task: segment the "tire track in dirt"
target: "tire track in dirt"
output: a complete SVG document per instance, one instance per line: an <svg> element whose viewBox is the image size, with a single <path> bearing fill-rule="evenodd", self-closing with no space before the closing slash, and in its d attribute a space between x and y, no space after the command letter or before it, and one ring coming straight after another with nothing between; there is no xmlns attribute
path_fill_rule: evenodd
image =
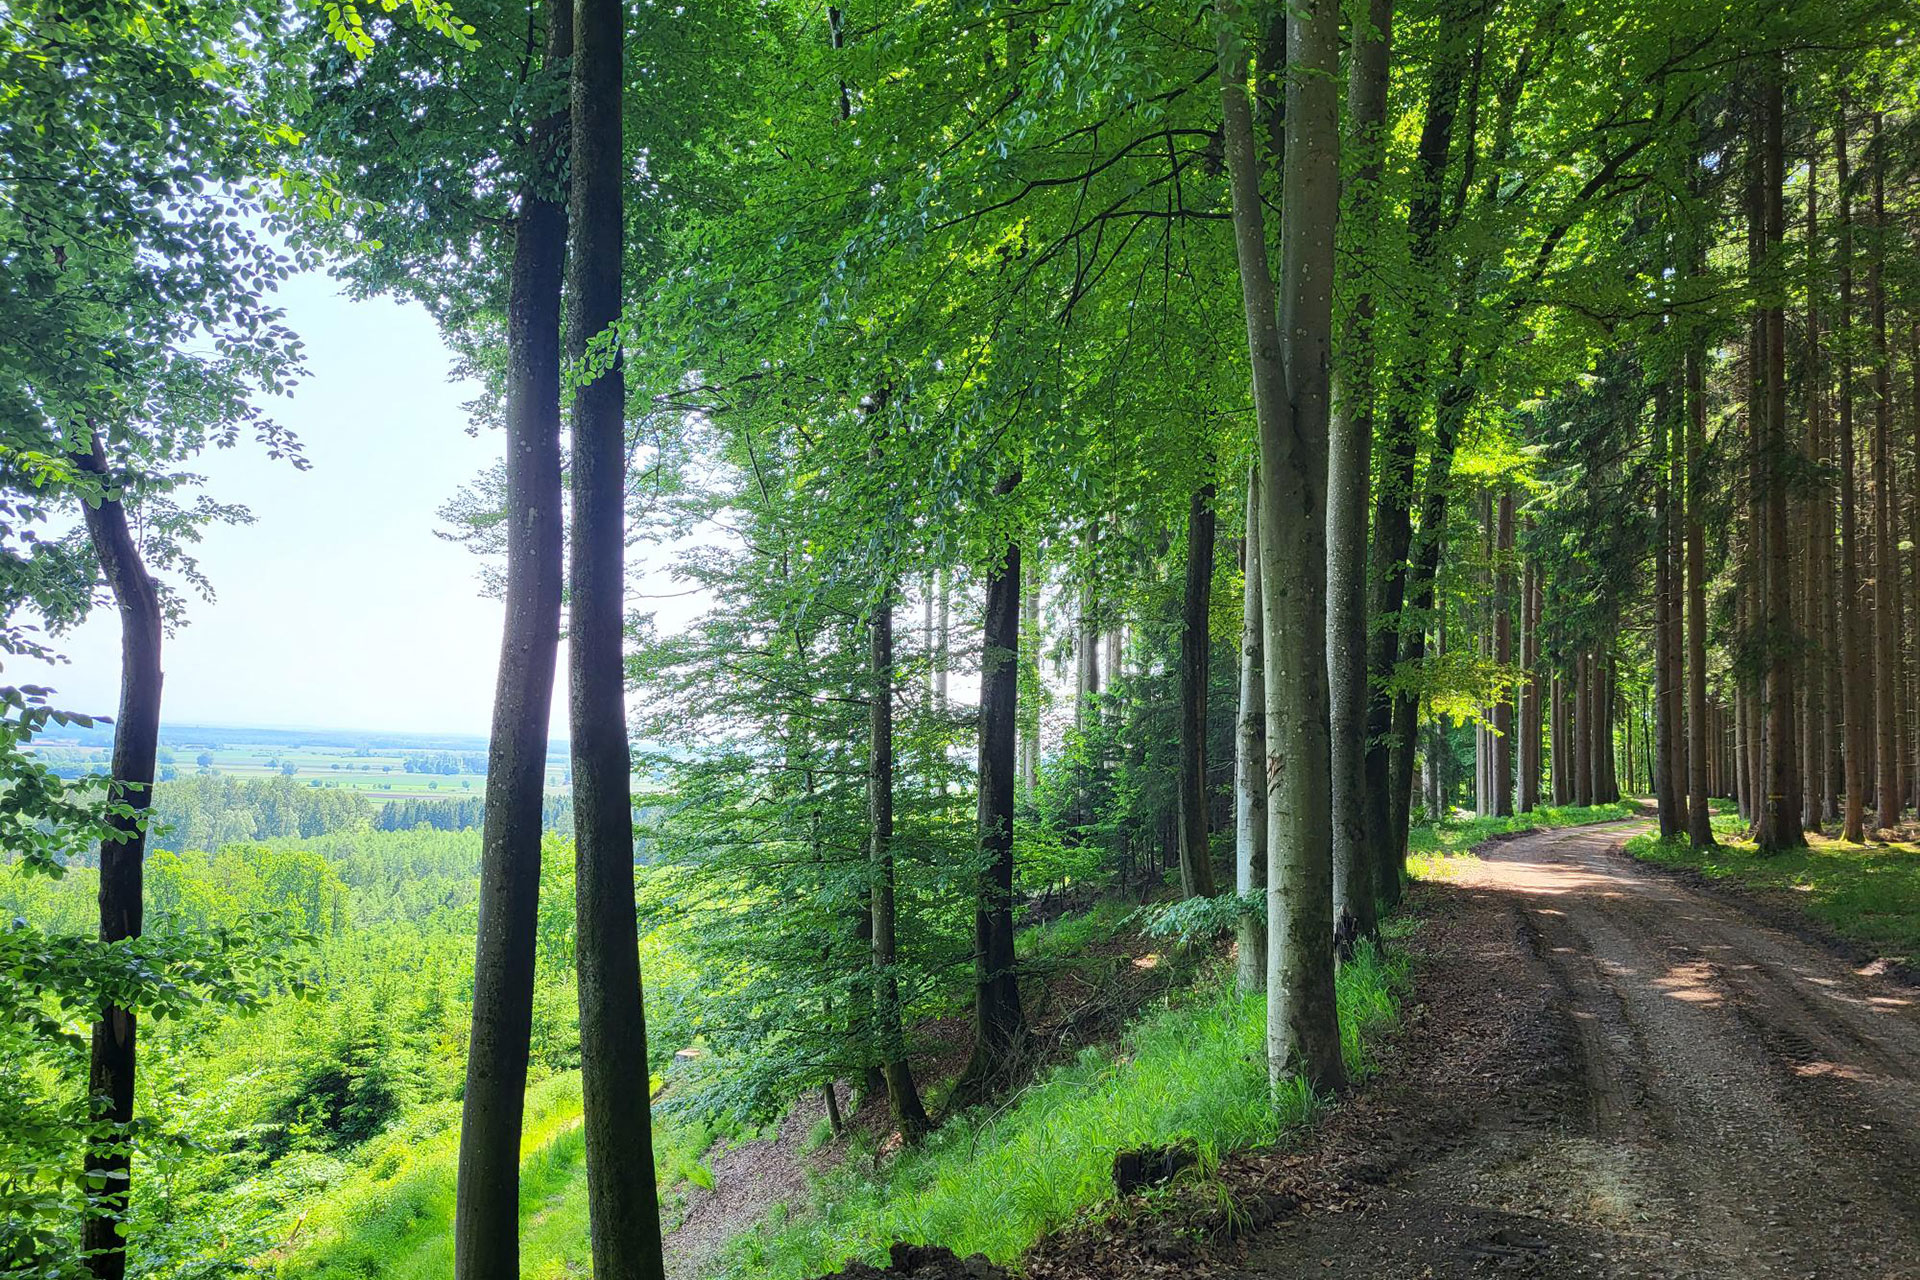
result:
<svg viewBox="0 0 1920 1280"><path fill-rule="evenodd" d="M1920 1279L1920 994L1872 975L1725 902L1634 864L1618 848L1638 824L1539 833L1493 846L1454 885L1428 890L1437 933L1421 965L1419 999L1433 1016L1412 1034L1445 1039L1448 1019L1498 1001L1509 1017L1475 1029L1476 1045L1453 1043L1413 1057L1403 1093L1444 1094L1466 1063L1488 1053L1540 1054L1547 1062L1528 1090L1483 1069L1458 1083L1467 1096L1425 1118L1403 1098L1405 1134L1374 1126L1393 1167L1372 1195L1327 1213L1308 1184L1304 1211L1242 1242L1231 1257L1196 1259L1195 1273L1217 1276L1400 1276L1837 1277ZM1313 1146L1334 1155L1355 1136L1343 1114Z"/></svg>

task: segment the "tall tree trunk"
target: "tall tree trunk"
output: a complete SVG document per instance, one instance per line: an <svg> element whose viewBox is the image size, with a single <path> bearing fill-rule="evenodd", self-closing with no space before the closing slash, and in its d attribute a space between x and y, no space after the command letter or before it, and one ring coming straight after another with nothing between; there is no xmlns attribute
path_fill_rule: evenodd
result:
<svg viewBox="0 0 1920 1280"><path fill-rule="evenodd" d="M1765 683L1765 793L1758 843L1761 850L1774 850L1803 846L1794 663L1798 645L1791 594L1791 552L1788 487L1794 464L1786 427L1785 316L1778 286L1769 279L1762 321L1765 336L1764 391L1765 562L1764 625L1767 659ZM1775 261L1784 237L1783 69L1777 54L1762 90L1761 167L1766 262Z"/></svg>
<svg viewBox="0 0 1920 1280"><path fill-rule="evenodd" d="M1569 735L1566 678L1561 671L1554 671L1551 682L1551 758L1549 767L1551 803L1555 806L1564 806L1572 802L1573 792L1571 775L1574 751Z"/></svg>
<svg viewBox="0 0 1920 1280"><path fill-rule="evenodd" d="M1179 860L1183 895L1213 897L1216 889L1209 840L1209 806L1206 785L1206 750L1210 656L1209 608L1215 545L1215 485L1209 481L1191 496L1187 527L1187 549L1179 675L1179 743L1178 802L1180 811Z"/></svg>
<svg viewBox="0 0 1920 1280"><path fill-rule="evenodd" d="M1528 814L1539 807L1540 795L1541 719L1542 681L1539 669L1539 570L1531 558L1523 559L1521 603L1521 627L1520 651L1521 673L1518 742L1518 811Z"/></svg>
<svg viewBox="0 0 1920 1280"><path fill-rule="evenodd" d="M1328 653L1334 825L1334 909L1343 932L1369 936L1376 932L1377 857L1368 844L1366 773L1368 698L1367 534L1375 392L1374 299L1370 276L1363 275L1350 303L1333 369L1328 484ZM1358 261L1368 261L1379 233L1393 0L1369 0L1363 26L1355 30L1348 82L1348 148L1354 164L1347 214Z"/></svg>
<svg viewBox="0 0 1920 1280"><path fill-rule="evenodd" d="M880 1064L895 1125L907 1143L917 1142L927 1129L927 1118L907 1057L897 974L896 888L893 834L894 727L893 722L893 618L890 588L884 591L869 625L869 765L868 776L869 896L872 920L871 962L873 967L874 1017Z"/></svg>
<svg viewBox="0 0 1920 1280"><path fill-rule="evenodd" d="M1595 802L1593 751L1594 735L1592 725L1594 709L1592 664L1587 653L1583 651L1576 655L1574 673L1574 717L1573 735L1575 743L1573 791L1575 804L1582 807L1590 806Z"/></svg>
<svg viewBox="0 0 1920 1280"><path fill-rule="evenodd" d="M1469 0L1449 4L1441 25L1447 35L1434 65L1414 167L1414 187L1408 211L1408 237L1412 268L1424 283L1414 290L1407 335L1409 350L1419 353L1397 371L1378 440L1380 461L1369 563L1368 706L1364 787L1366 840L1376 859L1375 886L1383 905L1398 903L1404 881L1404 866L1392 795L1401 709L1392 691L1392 678L1411 639L1404 613L1411 551L1419 434L1419 407L1429 395L1423 348L1432 318L1433 271L1438 257L1446 171L1462 86L1488 8Z"/></svg>
<svg viewBox="0 0 1920 1280"><path fill-rule="evenodd" d="M94 477L102 490L98 502L83 502L83 517L93 549L120 618L122 667L118 715L111 761L110 796L129 810L110 819L113 837L102 841L99 850L98 920L100 941L111 944L140 937L143 925L143 880L147 813L152 799L163 688L162 653L163 615L156 585L147 572L128 522L120 485L109 477L106 452L98 432L93 432L86 452L72 456L77 469ZM89 1185L81 1247L91 1274L99 1280L118 1280L126 1274L127 1250L121 1228L130 1208L137 1028L134 1011L108 1003L91 1029L89 1080L90 1118L97 1128L86 1145L85 1168L100 1184Z"/></svg>
<svg viewBox="0 0 1920 1280"><path fill-rule="evenodd" d="M1706 415L1703 337L1690 334L1686 352L1686 578L1688 714L1688 832L1691 845L1698 850L1714 847L1711 821L1706 683L1707 628L1703 504L1705 500L1704 452Z"/></svg>
<svg viewBox="0 0 1920 1280"><path fill-rule="evenodd" d="M975 989L971 1056L954 1088L951 1105L955 1110L983 1099L1009 1073L1022 1050L1026 1026L1018 985L1012 917L1013 901L1014 744L1018 713L1018 673L1021 557L1018 543L1010 543L987 577L984 619L978 773L978 834L983 862L976 888L974 960ZM1020 479L1016 472L997 486L999 495L1010 494Z"/></svg>
<svg viewBox="0 0 1920 1280"><path fill-rule="evenodd" d="M1344 1078L1333 986L1331 883L1331 773L1325 651L1325 496L1333 222L1337 197L1337 100L1333 80L1338 13L1329 0L1318 0L1305 15L1287 17L1288 61L1284 198L1290 211L1283 237L1283 278L1287 284L1287 341L1284 347L1265 242L1257 160L1235 0L1216 0L1225 147L1260 444L1262 605L1267 677L1269 813L1268 878L1268 1063L1271 1082L1296 1069L1316 1088L1336 1087Z"/></svg>
<svg viewBox="0 0 1920 1280"><path fill-rule="evenodd" d="M1513 576L1511 568L1514 534L1514 508L1511 488L1503 488L1497 503L1496 541L1498 557L1495 567L1494 616L1494 655L1496 663L1504 670L1511 667L1514 658L1512 639ZM1501 817L1513 814L1514 716L1514 698L1508 687L1504 686L1494 707L1493 730L1495 735L1492 774L1493 812Z"/></svg>
<svg viewBox="0 0 1920 1280"><path fill-rule="evenodd" d="M1800 686L1802 826L1816 831L1825 814L1826 735L1825 672L1830 656L1830 638L1825 630L1826 556L1831 535L1831 520L1824 485L1816 483L1806 494L1803 502L1800 610L1807 659ZM1821 359L1818 254L1818 135L1810 138L1805 216L1806 250L1806 359L1804 415L1808 434L1808 451L1816 471L1826 462L1824 372Z"/></svg>
<svg viewBox="0 0 1920 1280"><path fill-rule="evenodd" d="M564 573L560 431L560 311L567 231L565 206L549 177L529 179L522 190L509 280L506 407L507 554L504 628L490 738L482 841L471 1033L463 1098L454 1229L454 1280L518 1280L519 1164L534 990L545 775ZM568 127L567 111L559 108L533 125L530 149L536 175L560 173ZM542 75L558 78L572 52L571 0L548 0Z"/></svg>
<svg viewBox="0 0 1920 1280"><path fill-rule="evenodd" d="M1243 994L1265 989L1267 938L1264 899L1267 880L1267 802L1263 612L1261 602L1260 538L1258 462L1249 471L1243 569L1244 575L1239 704L1236 732L1236 890L1243 900L1257 894L1263 899L1258 915L1244 905L1237 918L1236 936L1237 948L1236 985Z"/></svg>
<svg viewBox="0 0 1920 1280"><path fill-rule="evenodd" d="M1023 570L1025 577L1021 606L1022 613L1021 636L1023 652L1029 655L1026 661L1026 679L1037 696L1041 689L1040 598L1040 559L1037 553L1025 559ZM1022 706L1020 717L1020 767L1022 792L1031 800L1037 785L1037 771L1041 752L1039 698L1035 696L1032 706Z"/></svg>
<svg viewBox="0 0 1920 1280"><path fill-rule="evenodd" d="M1653 403L1656 460L1659 467L1655 493L1657 536L1654 553L1653 637L1655 688L1655 749L1653 765L1653 782L1661 838L1673 838L1684 826L1678 781L1672 769L1673 741L1677 731L1668 687L1672 674L1672 637L1671 614L1675 607L1674 566L1671 556L1672 493L1669 483L1668 459L1677 451L1678 426L1675 420L1671 383L1664 379L1655 385Z"/></svg>
<svg viewBox="0 0 1920 1280"><path fill-rule="evenodd" d="M1841 562L1838 601L1842 640L1845 798L1841 839L1856 843L1864 838L1868 743L1867 732L1869 682L1860 586L1859 522L1856 477L1857 453L1853 417L1854 361L1851 333L1853 282L1851 184L1845 102L1834 126L1837 187L1838 312L1834 357L1837 369L1838 467L1840 494Z"/></svg>
<svg viewBox="0 0 1920 1280"><path fill-rule="evenodd" d="M571 416L572 554L568 568L571 736L576 840L576 919L584 1129L593 1271L598 1280L662 1280L664 1269L652 1150L649 1078L635 912L630 753L624 707L625 382L617 348L607 368L575 393ZM623 194L626 178L622 147L624 9L617 0L576 0L571 86L571 254L567 267L567 331L574 360L617 323L622 310Z"/></svg>
<svg viewBox="0 0 1920 1280"><path fill-rule="evenodd" d="M1883 278L1886 231L1884 174L1886 163L1882 115L1873 116L1872 220L1873 238L1870 248L1868 286L1873 333L1874 432L1872 446L1875 533L1874 594L1875 661L1874 670L1878 824L1881 828L1897 828L1902 805L1898 774L1899 751L1896 677L1900 648L1895 626L1899 568L1893 521L1891 438L1892 387Z"/></svg>

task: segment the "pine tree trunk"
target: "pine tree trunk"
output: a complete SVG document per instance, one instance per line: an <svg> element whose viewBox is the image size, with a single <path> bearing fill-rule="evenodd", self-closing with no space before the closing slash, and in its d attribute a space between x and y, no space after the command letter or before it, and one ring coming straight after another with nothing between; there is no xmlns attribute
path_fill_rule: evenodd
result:
<svg viewBox="0 0 1920 1280"><path fill-rule="evenodd" d="M1290 212L1283 239L1288 341L1284 347L1265 241L1258 165L1235 0L1216 0L1224 143L1260 444L1260 560L1267 685L1269 809L1268 880L1268 1067L1272 1084L1297 1069L1314 1088L1335 1088L1344 1080L1333 986L1331 883L1331 774L1325 653L1325 483L1327 463L1327 356L1331 324L1332 233L1337 189L1337 102L1333 81L1338 11L1322 0L1304 16L1287 18L1288 68L1284 194Z"/></svg>
<svg viewBox="0 0 1920 1280"><path fill-rule="evenodd" d="M1210 482L1191 495L1187 527L1187 549L1179 675L1179 860L1183 895L1213 897L1216 891L1209 841L1209 815L1206 785L1206 749L1210 655L1209 608L1215 544L1215 486Z"/></svg>
<svg viewBox="0 0 1920 1280"><path fill-rule="evenodd" d="M1697 849L1712 848L1715 843L1711 828L1709 734L1706 688L1707 628L1703 503L1705 499L1704 457L1706 416L1703 337L1689 336L1686 354L1686 571L1688 741L1688 829L1690 844Z"/></svg>
<svg viewBox="0 0 1920 1280"><path fill-rule="evenodd" d="M1825 815L1826 747L1826 670L1830 654L1830 639L1825 628L1826 558L1832 525L1823 484L1810 485L1803 502L1800 613L1807 658L1800 685L1802 827L1817 832ZM1818 292L1822 284L1817 271L1818 219L1818 137L1810 138L1805 222L1807 286L1804 408L1809 452L1815 475L1826 460L1824 374L1821 358Z"/></svg>
<svg viewBox="0 0 1920 1280"><path fill-rule="evenodd" d="M650 1091L635 911L630 754L624 705L625 381L617 350L608 368L577 390L571 411L572 551L568 568L571 736L576 842L576 919L584 1133L593 1267L596 1280L662 1280L664 1270L651 1138ZM622 155L624 9L616 0L577 0L571 78L571 253L567 268L567 334L575 360L620 319L622 307L624 165Z"/></svg>
<svg viewBox="0 0 1920 1280"><path fill-rule="evenodd" d="M107 458L99 433L92 433L88 452L73 455L75 468L97 480L103 493L98 502L83 502L83 518L97 560L120 619L122 660L119 706L110 766L110 796L129 810L109 820L117 838L103 840L99 848L98 915L100 941L111 944L140 937L143 928L146 819L153 793L163 686L162 655L163 615L156 586L146 569L130 527L118 482L109 477ZM120 1229L130 1209L137 1039L136 1014L130 1009L107 1004L91 1027L89 1075L90 1118L98 1128L87 1144L85 1168L101 1185L89 1186L81 1238L87 1266L96 1280L119 1280L127 1273L127 1243Z"/></svg>
<svg viewBox="0 0 1920 1280"><path fill-rule="evenodd" d="M1669 686L1673 667L1671 615L1675 607L1674 567L1671 555L1672 496L1669 481L1668 458L1677 451L1678 426L1675 419L1671 385L1664 379L1655 385L1653 400L1655 455L1659 470L1655 493L1657 535L1654 547L1653 638L1655 689L1655 747L1652 773L1661 839L1673 838L1683 827L1678 781L1671 767L1676 730Z"/></svg>
<svg viewBox="0 0 1920 1280"><path fill-rule="evenodd" d="M1597 766L1594 749L1596 738L1593 723L1597 701L1594 688L1595 678L1591 655L1584 651L1578 656L1573 697L1574 723L1572 728L1576 745L1574 790L1576 806L1586 807L1596 803L1597 795L1594 785Z"/></svg>
<svg viewBox="0 0 1920 1280"><path fill-rule="evenodd" d="M1246 523L1239 705L1236 732L1236 892L1244 899L1257 895L1262 899L1259 913L1242 908L1236 928L1237 955L1236 986L1243 994L1264 989L1266 978L1266 924L1264 906L1266 884L1267 812L1264 645L1258 553L1260 545L1258 463L1249 472Z"/></svg>
<svg viewBox="0 0 1920 1280"><path fill-rule="evenodd" d="M1803 846L1794 661L1799 644L1791 596L1791 552L1788 487L1795 464L1786 426L1785 315L1778 289L1770 285L1761 317L1764 331L1764 429L1765 529L1763 537L1766 583L1763 599L1767 662L1765 681L1765 797L1759 827L1759 849L1770 851ZM1767 262L1775 259L1784 237L1784 187L1783 70L1776 56L1762 91L1761 154L1762 202Z"/></svg>
<svg viewBox="0 0 1920 1280"><path fill-rule="evenodd" d="M869 625L869 752L868 789L869 897L872 921L871 940L874 1022L880 1064L894 1124L908 1144L919 1141L929 1125L907 1057L897 974L896 887L893 836L894 729L893 724L893 620L890 588L884 590Z"/></svg>
<svg viewBox="0 0 1920 1280"><path fill-rule="evenodd" d="M1892 389L1883 276L1886 230L1884 179L1886 164L1882 118L1877 112L1873 119L1873 162L1872 179L1873 239L1870 247L1868 289L1873 331L1874 434L1872 444L1875 537L1874 586L1876 784L1879 828L1897 828L1902 805L1898 773L1899 745L1896 679L1900 648L1895 626L1899 567L1893 519L1891 448Z"/></svg>
<svg viewBox="0 0 1920 1280"><path fill-rule="evenodd" d="M471 1033L463 1097L454 1230L454 1280L518 1280L519 1165L534 993L544 791L564 573L560 431L560 309L566 246L566 208L549 177L526 182L516 220L507 309L506 474L508 515L504 628L491 730L483 825ZM548 0L542 75L558 78L572 52L571 0ZM558 110L534 123L529 150L536 175L555 174L568 132L567 112Z"/></svg>
<svg viewBox="0 0 1920 1280"><path fill-rule="evenodd" d="M1018 985L1013 926L1014 745L1017 723L1021 558L1018 543L1010 543L988 574L984 618L978 770L978 832L982 866L976 888L974 956L975 984L971 1055L953 1091L950 1107L956 1110L981 1100L1009 1075L1023 1050L1027 1027ZM1003 480L996 489L1000 495L1010 494L1019 481L1017 473Z"/></svg>
<svg viewBox="0 0 1920 1280"><path fill-rule="evenodd" d="M1853 433L1853 199L1847 151L1847 108L1844 101L1834 124L1834 170L1837 176L1837 252L1839 256L1839 308L1834 356L1837 369L1837 414L1839 429L1839 588L1836 601L1841 635L1841 695L1845 733L1845 800L1839 840L1859 842L1866 834L1866 722L1870 689L1866 672L1866 629L1860 613L1860 519L1855 470L1860 455Z"/></svg>

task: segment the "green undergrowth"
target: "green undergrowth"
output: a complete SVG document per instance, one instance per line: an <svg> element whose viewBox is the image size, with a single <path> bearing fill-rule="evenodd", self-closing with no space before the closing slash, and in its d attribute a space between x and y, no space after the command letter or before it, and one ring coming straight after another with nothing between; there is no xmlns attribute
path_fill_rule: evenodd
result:
<svg viewBox="0 0 1920 1280"><path fill-rule="evenodd" d="M1239 996L1228 973L1216 968L1196 987L1136 1021L1117 1045L1087 1049L1074 1061L1052 1069L1000 1108L958 1116L922 1144L882 1164L865 1151L815 1182L807 1204L781 1207L761 1230L736 1240L725 1258L726 1276L770 1280L819 1276L855 1259L883 1263L888 1245L897 1240L938 1242L965 1256L976 1252L1009 1263L1043 1235L1112 1199L1112 1158L1118 1149L1192 1141L1200 1154L1199 1176L1208 1176L1229 1151L1281 1141L1310 1123L1322 1104L1297 1079L1271 1097L1265 1073L1265 998ZM1372 1068L1369 1046L1396 1022L1405 961L1368 947L1340 972L1337 985L1346 1060L1350 1073L1364 1077Z"/></svg>
<svg viewBox="0 0 1920 1280"><path fill-rule="evenodd" d="M1912 843L1876 844L1849 843L1810 834L1808 848L1762 855L1741 833L1742 824L1736 818L1715 820L1717 847L1697 852L1684 835L1664 841L1652 834L1635 837L1625 845L1631 855L1653 863L1691 868L1710 878L1736 881L1743 886L1776 895L1842 937L1870 946L1883 955L1910 960L1920 953L1920 847Z"/></svg>
<svg viewBox="0 0 1920 1280"><path fill-rule="evenodd" d="M1410 828L1408 835L1408 861L1411 874L1418 880L1444 880L1458 874L1458 859L1470 855L1478 844L1498 836L1585 825L1638 817L1641 813L1635 804L1624 801L1607 805L1543 807L1527 813L1503 817L1490 816L1443 820Z"/></svg>
<svg viewBox="0 0 1920 1280"><path fill-rule="evenodd" d="M459 1131L459 1105L450 1103L415 1114L408 1123L372 1142L357 1155L357 1169L302 1216L273 1260L276 1275L306 1280L441 1280L452 1273L452 1230ZM523 1130L520 1200L522 1273L531 1280L553 1280L582 1273L589 1262L579 1075L571 1071L540 1082L529 1088ZM657 1175L663 1190L700 1173L700 1160L717 1136L703 1124L674 1115L656 1113L654 1140Z"/></svg>

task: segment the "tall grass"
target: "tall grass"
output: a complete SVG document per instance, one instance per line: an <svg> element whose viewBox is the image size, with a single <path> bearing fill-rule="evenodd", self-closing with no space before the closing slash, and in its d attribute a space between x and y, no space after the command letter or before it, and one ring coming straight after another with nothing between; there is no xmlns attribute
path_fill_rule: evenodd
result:
<svg viewBox="0 0 1920 1280"><path fill-rule="evenodd" d="M1271 1096L1265 1071L1265 998L1238 996L1228 975L1218 974L1186 998L1139 1020L1116 1047L1085 1050L1075 1062L1054 1069L995 1113L960 1117L888 1165L852 1160L814 1186L811 1202L769 1228L736 1241L726 1257L727 1276L771 1280L817 1276L856 1258L879 1262L896 1240L939 1242L964 1255L980 1252L999 1262L1011 1261L1044 1234L1112 1198L1112 1157L1120 1149L1193 1141L1207 1172L1230 1150L1275 1142L1310 1122L1321 1103L1297 1079ZM1368 947L1340 972L1337 984L1347 1066L1358 1077L1371 1070L1367 1044L1395 1022L1403 965Z"/></svg>

